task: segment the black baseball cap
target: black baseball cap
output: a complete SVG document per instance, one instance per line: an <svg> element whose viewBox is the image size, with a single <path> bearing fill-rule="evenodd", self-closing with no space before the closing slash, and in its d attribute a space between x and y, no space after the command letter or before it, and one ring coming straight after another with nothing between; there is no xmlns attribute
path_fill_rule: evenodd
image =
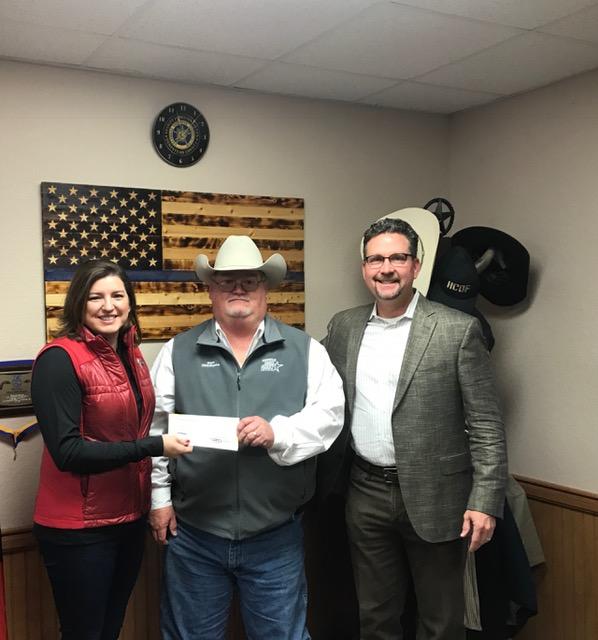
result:
<svg viewBox="0 0 598 640"><path fill-rule="evenodd" d="M467 251L458 245L448 249L437 262L432 277L432 283L427 297L431 300L442 303L450 307L458 309L469 314L473 314L480 287L480 280L473 260Z"/></svg>

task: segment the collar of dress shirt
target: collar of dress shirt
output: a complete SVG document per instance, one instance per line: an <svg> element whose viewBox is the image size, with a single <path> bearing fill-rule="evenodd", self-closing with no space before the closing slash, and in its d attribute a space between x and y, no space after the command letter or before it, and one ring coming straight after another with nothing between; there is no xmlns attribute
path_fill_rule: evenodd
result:
<svg viewBox="0 0 598 640"><path fill-rule="evenodd" d="M263 319L259 324L253 337L250 347L248 351L248 356L254 350L259 342L262 338L264 334L265 326L265 320ZM216 333L221 342L228 348L230 349L230 344L227 338L225 333L219 324L217 320L214 320Z"/></svg>
<svg viewBox="0 0 598 640"><path fill-rule="evenodd" d="M369 318L369 322L380 324L393 325L398 324L404 317L412 320L420 293L416 290L404 314L403 315L391 318L386 318L382 317L377 314L377 307L375 303Z"/></svg>

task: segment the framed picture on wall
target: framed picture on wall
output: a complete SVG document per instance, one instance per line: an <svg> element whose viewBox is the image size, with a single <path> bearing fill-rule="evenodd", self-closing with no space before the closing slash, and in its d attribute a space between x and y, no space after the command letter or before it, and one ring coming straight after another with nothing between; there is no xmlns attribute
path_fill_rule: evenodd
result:
<svg viewBox="0 0 598 640"><path fill-rule="evenodd" d="M32 404L31 393L31 386L32 368L33 360L21 360L17 361L8 361L0 362L0 416L5 417L10 417L34 413Z"/></svg>

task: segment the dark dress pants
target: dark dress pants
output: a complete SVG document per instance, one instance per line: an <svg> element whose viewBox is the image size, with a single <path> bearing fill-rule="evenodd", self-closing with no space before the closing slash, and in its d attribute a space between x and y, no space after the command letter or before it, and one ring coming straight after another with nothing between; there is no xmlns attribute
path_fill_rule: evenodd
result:
<svg viewBox="0 0 598 640"><path fill-rule="evenodd" d="M361 640L402 640L404 636L400 621L412 580L418 609L418 640L465 640L463 578L466 547L465 542L459 539L440 543L430 543L420 538L414 530L407 515L396 475L393 481L385 480L382 476L361 468L354 462L347 499L346 515L356 587L359 604Z"/></svg>
<svg viewBox="0 0 598 640"><path fill-rule="evenodd" d="M59 618L62 640L117 640L125 616L127 604L137 578L143 556L146 526L144 519L120 529L118 534L104 541L85 544L61 544L39 539L39 546L49 577Z"/></svg>

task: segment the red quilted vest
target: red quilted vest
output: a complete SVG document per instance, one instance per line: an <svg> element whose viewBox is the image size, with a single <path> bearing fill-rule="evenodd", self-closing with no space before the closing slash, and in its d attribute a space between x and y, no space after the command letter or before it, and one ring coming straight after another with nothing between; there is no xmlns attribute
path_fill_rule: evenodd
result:
<svg viewBox="0 0 598 640"><path fill-rule="evenodd" d="M81 437L91 441L130 441L145 437L148 433L154 410L155 398L147 366L139 349L134 343L134 328L124 336L128 356L143 402L142 416L139 420L135 397L125 369L118 356L105 339L83 329L81 342L64 337L53 340L41 350L39 355L49 348L62 348L68 353L83 391L82 408L80 422ZM58 470L46 447L44 447L41 464L39 487L35 505L34 522L49 527L77 529L124 523L136 520L149 511L151 486L151 458L147 458L106 472L83 475Z"/></svg>

